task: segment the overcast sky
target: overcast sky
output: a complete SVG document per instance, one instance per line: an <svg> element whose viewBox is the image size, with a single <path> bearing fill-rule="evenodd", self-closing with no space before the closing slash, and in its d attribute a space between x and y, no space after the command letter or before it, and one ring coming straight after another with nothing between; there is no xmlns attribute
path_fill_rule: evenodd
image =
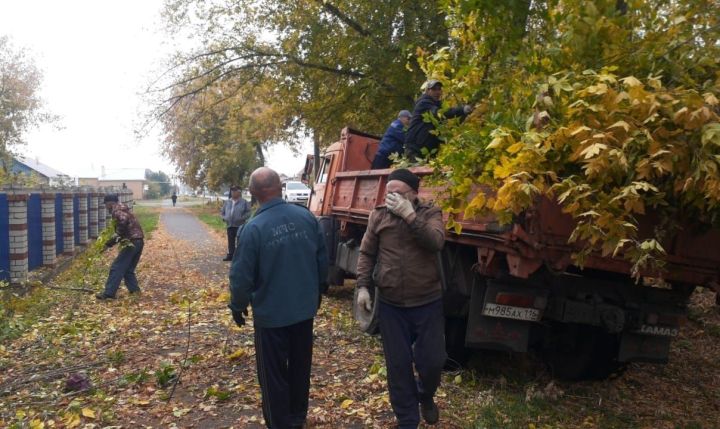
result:
<svg viewBox="0 0 720 429"><path fill-rule="evenodd" d="M45 126L28 134L24 154L70 175L85 175L92 170L122 168L148 168L172 173L174 168L161 152L158 131L138 143L133 132L139 121L138 112L144 109L141 94L150 80L163 70L163 61L174 48L163 34L160 16L163 0L136 0L114 1L90 0L0 0L0 35L8 35L15 47L26 47L45 76L41 93L49 111L60 116L61 130ZM294 158L286 148L278 147L268 153L268 165L285 174L296 173L304 164L304 154Z"/></svg>

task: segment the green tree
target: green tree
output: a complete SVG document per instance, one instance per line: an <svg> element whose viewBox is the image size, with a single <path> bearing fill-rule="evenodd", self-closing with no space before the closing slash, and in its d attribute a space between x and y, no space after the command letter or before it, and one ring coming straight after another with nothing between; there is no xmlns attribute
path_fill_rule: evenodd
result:
<svg viewBox="0 0 720 429"><path fill-rule="evenodd" d="M43 103L39 95L42 75L24 49L14 47L7 36L0 36L0 167L0 183L10 180L10 168L12 164L13 151L24 143L24 137L28 130L39 124L53 119L50 115L43 111Z"/></svg>
<svg viewBox="0 0 720 429"><path fill-rule="evenodd" d="M168 175L161 171L155 172L149 169L145 171L145 177L147 180L148 189L145 193L145 198L152 199L156 199L169 196L174 188Z"/></svg>
<svg viewBox="0 0 720 429"><path fill-rule="evenodd" d="M199 93L181 98L176 107L163 116L162 121L166 132L165 149L171 160L176 164L184 182L193 187L207 186L216 191L233 184L245 185L250 173L256 168L264 164L264 153L268 142L280 139L286 134L283 124L277 121L278 113L272 105L264 103L270 89L257 87L254 92L244 93L224 82L217 82L214 86L205 88Z"/></svg>
<svg viewBox="0 0 720 429"><path fill-rule="evenodd" d="M718 225L720 137L718 118L720 40L720 4L710 0L599 0L495 1L484 0L448 0L443 3L451 39L446 47L424 51L422 62L427 74L443 80L449 97L476 102L477 110L462 124L451 122L438 128L447 142L432 163L452 185L444 207L456 217L492 212L505 221L531 206L539 194L555 200L578 222L571 240L581 243L580 261L592 249L608 254L622 253L636 263L635 268L660 261L664 252L658 241L684 223L702 221ZM653 237L638 237L638 218L650 209L664 221ZM495 195L472 194L478 184L495 190Z"/></svg>
<svg viewBox="0 0 720 429"><path fill-rule="evenodd" d="M177 108L182 98L203 92L223 81L225 89L252 92L262 82L269 84L275 90L263 102L276 106L277 122L298 132L312 135L317 146L330 143L338 137L341 128L349 125L372 133L381 134L399 110L411 108L424 77L415 59L416 45L429 46L448 41L443 16L436 1L386 1L256 0L226 1L171 0L167 2L166 19L170 28L180 34L190 33L203 43L195 52L179 54L173 69L177 73L168 88L175 88L171 96L166 97L158 114Z"/></svg>

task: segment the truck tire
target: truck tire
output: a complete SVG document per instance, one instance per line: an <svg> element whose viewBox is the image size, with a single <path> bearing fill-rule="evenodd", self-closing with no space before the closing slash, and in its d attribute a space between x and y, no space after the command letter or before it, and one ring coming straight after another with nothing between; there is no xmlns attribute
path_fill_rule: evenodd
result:
<svg viewBox="0 0 720 429"><path fill-rule="evenodd" d="M594 359L594 352L596 348L594 335L589 331L589 327L569 324L555 324L549 339L543 346L542 357L553 377L561 380L572 381L587 379Z"/></svg>
<svg viewBox="0 0 720 429"><path fill-rule="evenodd" d="M356 286L353 298L353 316L357 322L361 331L371 335L375 335L379 333L378 307L379 297L375 288L370 288L370 293L373 304L371 311L367 311L364 307L362 307L357 304L358 289Z"/></svg>
<svg viewBox="0 0 720 429"><path fill-rule="evenodd" d="M624 369L624 365L617 362L618 343L617 336L606 332L600 328L585 325L555 324L549 343L543 348L543 358L553 377L567 381L590 380L602 380Z"/></svg>
<svg viewBox="0 0 720 429"><path fill-rule="evenodd" d="M335 265L331 265L328 270L327 281L328 285L339 286L343 286L346 274L345 271Z"/></svg>
<svg viewBox="0 0 720 429"><path fill-rule="evenodd" d="M445 317L445 335L447 359L444 368L449 371L455 371L460 369L468 363L469 351L465 346L465 340L467 323L467 319L455 317Z"/></svg>

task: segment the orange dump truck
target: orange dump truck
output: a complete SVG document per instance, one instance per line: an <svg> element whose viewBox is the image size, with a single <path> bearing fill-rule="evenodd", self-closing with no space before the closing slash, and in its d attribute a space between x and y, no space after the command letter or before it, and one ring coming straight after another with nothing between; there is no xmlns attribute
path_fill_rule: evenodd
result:
<svg viewBox="0 0 720 429"><path fill-rule="evenodd" d="M510 225L501 225L492 218L464 220L460 234L447 230L445 247L437 259L443 273L447 347L450 356L460 360L466 347L524 352L532 348L538 351L556 376L567 379L602 378L631 361L667 362L671 339L677 335L685 316L688 298L696 286L717 288L720 278L720 231L695 226L683 229L662 243L668 254L663 282L654 282L648 277L637 283L629 274L630 265L626 260L593 254L586 259L582 269L573 265L571 256L576 249L567 242L573 227L573 220L562 212L558 205L547 199L538 199L536 205L519 216ZM344 279L355 276L360 245L370 212L384 201L385 186L391 169L369 170L379 142L377 137L345 128L340 139L325 150L317 163L308 162L305 173L311 174L312 164L318 165L308 207L319 219L325 234L331 259L330 284L341 284ZM354 307L355 317L366 332L373 332L377 325L375 312ZM420 185L420 198L433 200L439 191ZM640 233L653 231L653 219L641 220ZM427 167L410 168L421 177L432 173Z"/></svg>

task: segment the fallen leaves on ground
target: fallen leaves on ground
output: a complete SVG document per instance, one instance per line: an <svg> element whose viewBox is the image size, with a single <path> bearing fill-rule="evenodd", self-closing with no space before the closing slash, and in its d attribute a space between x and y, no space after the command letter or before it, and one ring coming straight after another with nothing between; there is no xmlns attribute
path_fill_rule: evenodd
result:
<svg viewBox="0 0 720 429"><path fill-rule="evenodd" d="M136 298L121 287L117 300L98 302L89 294L58 290L48 292L53 304L44 316L18 338L0 345L0 427L58 428L143 427L214 428L218 427L263 428L251 326L236 328L227 308L227 264L220 261L224 253L225 235L207 230L211 238L208 243L187 242L170 235L162 224L146 244L138 271L142 294ZM486 353L476 360L475 370L447 373L437 397L443 428L488 427L544 428L605 427L714 427L720 414L720 353L718 349L720 318L709 291L694 294L690 321L674 344L669 365L634 364L620 377L602 382L565 384L554 382L533 357ZM395 423L388 397L382 349L378 339L360 333L351 317L352 281L332 290L324 300L316 322L308 428L387 428ZM103 284L87 277L78 264L54 280L52 285ZM100 261L106 269L115 253L107 252ZM104 276L105 270L92 270Z"/></svg>

